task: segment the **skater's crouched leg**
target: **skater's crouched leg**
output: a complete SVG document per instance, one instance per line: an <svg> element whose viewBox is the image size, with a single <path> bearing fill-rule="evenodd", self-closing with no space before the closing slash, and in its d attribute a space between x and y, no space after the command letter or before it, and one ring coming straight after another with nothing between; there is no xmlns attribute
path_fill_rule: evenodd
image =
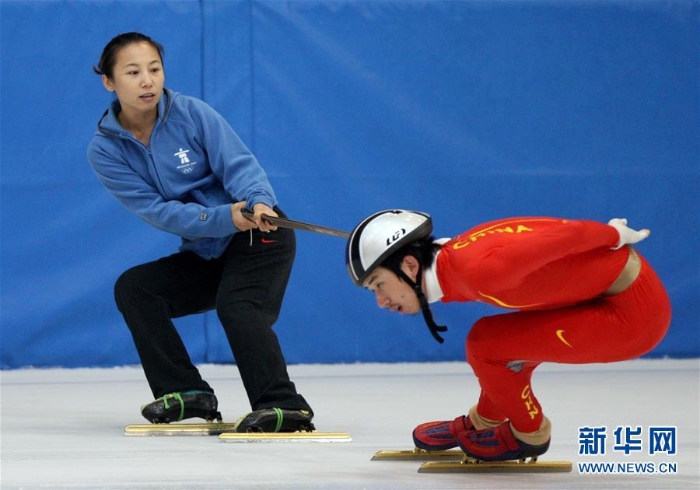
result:
<svg viewBox="0 0 700 490"><path fill-rule="evenodd" d="M142 415L151 422L162 423L194 417L209 419L218 418L217 403L212 389L192 362L172 319L211 308L214 302L215 285L210 285L208 277L214 275L210 264L191 253L179 253L158 260L133 267L122 274L116 282L114 290L116 303L132 335L142 366L155 400L142 407Z"/></svg>

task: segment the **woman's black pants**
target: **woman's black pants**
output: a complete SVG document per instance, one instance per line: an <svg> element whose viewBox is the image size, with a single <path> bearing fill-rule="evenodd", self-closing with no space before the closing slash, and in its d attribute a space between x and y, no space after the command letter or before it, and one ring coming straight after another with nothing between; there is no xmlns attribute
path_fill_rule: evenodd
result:
<svg viewBox="0 0 700 490"><path fill-rule="evenodd" d="M182 252L129 269L121 275L115 286L116 303L130 330L152 393L157 398L169 393L190 390L213 391L193 364L172 319L215 309L229 343L252 409L277 408L312 410L290 380L279 341L272 328L279 314L296 252L296 242L293 230L279 228L274 232L264 233L257 230L236 233L224 254L216 259L206 260L191 252Z"/></svg>

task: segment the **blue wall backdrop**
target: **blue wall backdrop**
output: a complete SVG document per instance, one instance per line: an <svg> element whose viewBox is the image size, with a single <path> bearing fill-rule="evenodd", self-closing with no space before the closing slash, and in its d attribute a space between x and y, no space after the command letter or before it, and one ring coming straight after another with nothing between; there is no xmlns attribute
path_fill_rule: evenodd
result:
<svg viewBox="0 0 700 490"><path fill-rule="evenodd" d="M451 1L315 1L137 0L26 1L0 0L1 32L1 309L0 366L108 366L138 363L136 352L111 296L114 281L125 268L174 252L179 239L157 231L128 213L102 188L87 164L85 151L99 117L112 98L91 70L106 43L117 33L138 29L165 44L166 87L205 99L227 118L267 170L284 209L291 217L348 230L368 214L393 206L431 212L437 236L452 236L479 222L505 216L542 214L602 220L625 216L633 227L649 227L653 235L638 248L655 266L667 286L673 303L673 324L667 337L649 357L699 357L700 310L699 3L691 0ZM433 314L450 328L442 347L432 340L420 317L402 318L378 309L371 294L351 285L344 268L344 240L299 231L297 260L277 330L289 363L388 362L464 359L464 337L477 317L498 311L478 304L436 305ZM233 362L216 316L208 313L177 322L195 362Z"/></svg>

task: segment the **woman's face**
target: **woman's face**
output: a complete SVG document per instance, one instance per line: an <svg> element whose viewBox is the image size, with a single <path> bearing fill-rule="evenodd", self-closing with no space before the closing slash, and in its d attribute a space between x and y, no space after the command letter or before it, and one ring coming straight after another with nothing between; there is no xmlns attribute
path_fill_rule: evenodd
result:
<svg viewBox="0 0 700 490"><path fill-rule="evenodd" d="M102 80L106 89L115 92L120 102L123 111L128 115L134 115L155 110L163 92L164 82L164 71L162 61L157 49L147 42L139 42L126 45L118 52L113 70L113 79L103 75Z"/></svg>

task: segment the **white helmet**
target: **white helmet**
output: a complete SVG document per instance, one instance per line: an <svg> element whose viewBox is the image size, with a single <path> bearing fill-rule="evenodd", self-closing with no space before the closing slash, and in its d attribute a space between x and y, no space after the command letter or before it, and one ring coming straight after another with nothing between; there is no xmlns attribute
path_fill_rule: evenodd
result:
<svg viewBox="0 0 700 490"><path fill-rule="evenodd" d="M427 214L419 212L397 209L382 211L374 214L365 219L353 229L348 240L346 251L346 264L350 277L356 285L361 286L373 270L380 265L392 254L404 246L415 241L429 236L432 231L432 218Z"/></svg>

